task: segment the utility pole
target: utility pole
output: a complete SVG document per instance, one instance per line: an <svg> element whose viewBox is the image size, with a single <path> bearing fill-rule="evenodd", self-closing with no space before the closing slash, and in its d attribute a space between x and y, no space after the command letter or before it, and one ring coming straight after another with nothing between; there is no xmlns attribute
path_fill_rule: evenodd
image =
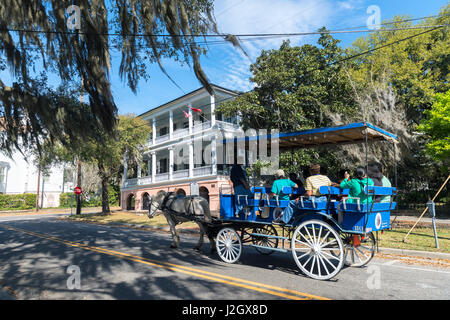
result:
<svg viewBox="0 0 450 320"><path fill-rule="evenodd" d="M78 158L77 171L77 187L81 187L81 162ZM77 215L81 214L81 194L77 194L76 197L76 213Z"/></svg>
<svg viewBox="0 0 450 320"><path fill-rule="evenodd" d="M78 157L77 168L77 187L81 188L81 162L80 157ZM76 213L77 215L81 214L81 194L77 194L76 197ZM82 76L81 83L81 93L80 102L83 103L83 91L84 79Z"/></svg>

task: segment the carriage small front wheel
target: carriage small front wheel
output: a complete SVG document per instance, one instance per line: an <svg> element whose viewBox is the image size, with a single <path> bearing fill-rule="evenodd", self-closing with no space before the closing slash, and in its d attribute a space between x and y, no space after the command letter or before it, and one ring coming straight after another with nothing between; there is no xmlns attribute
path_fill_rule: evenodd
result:
<svg viewBox="0 0 450 320"><path fill-rule="evenodd" d="M221 260L228 263L234 263L239 260L240 256L242 252L242 242L240 237L236 231L232 228L227 227L220 230L217 235L216 240L216 246L217 252Z"/></svg>
<svg viewBox="0 0 450 320"><path fill-rule="evenodd" d="M341 239L337 231L328 224L320 220L311 220L301 223L295 230L291 242L291 249L293 257L297 265L303 273L312 278L320 280L327 280L333 278L341 269L344 263L344 247Z"/></svg>

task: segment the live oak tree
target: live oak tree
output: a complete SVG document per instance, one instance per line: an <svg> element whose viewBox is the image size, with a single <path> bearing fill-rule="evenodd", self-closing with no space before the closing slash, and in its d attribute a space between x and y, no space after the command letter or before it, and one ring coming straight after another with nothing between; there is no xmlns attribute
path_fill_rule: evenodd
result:
<svg viewBox="0 0 450 320"><path fill-rule="evenodd" d="M42 135L58 141L65 137L59 131L64 126L65 133L74 136L85 132L83 123L68 123L71 118L65 105L57 102L33 86L36 70L55 74L62 83L74 80L82 84L82 89L89 99L89 115L102 132L112 132L117 122L117 112L110 86L111 52L112 48L120 50L122 57L119 68L120 76L135 93L140 79L149 77L149 66L154 63L158 64L163 72L167 74L161 62L163 58L169 58L192 66L197 78L208 90L213 91L200 65L200 56L205 53L205 48L197 44L196 39L210 32L219 33L213 14L212 1L208 0L112 0L108 1L102 0L2 0L0 7L0 70L10 71L14 82L10 87L0 80L0 124L6 136L0 142L0 149L10 152L15 148L20 148L40 142ZM80 9L80 29L71 30L67 28L68 16L65 9L76 4ZM237 45L237 39L231 35L223 35L224 39ZM20 137L22 145L16 144Z"/></svg>
<svg viewBox="0 0 450 320"><path fill-rule="evenodd" d="M335 62L344 58L344 51L338 46L339 42L327 33L325 29L321 29L323 32L318 40L318 45L291 46L289 41L285 41L278 50L263 50L255 63L250 66L252 74L250 81L254 83L254 89L237 97L235 100L222 103L215 111L227 117L238 114L241 118L241 125L246 129L276 129L282 132L295 131L332 125L334 120L329 116L335 113L350 114L356 109L352 88L341 64ZM298 172L303 166L315 161L319 158L324 159L325 155L316 150L310 150L306 152L301 150L293 150L280 154L280 166L290 172ZM329 157L329 166L337 166L337 162Z"/></svg>
<svg viewBox="0 0 450 320"><path fill-rule="evenodd" d="M254 89L238 97L233 101L224 102L217 108L217 112L228 116L237 114L241 115L241 123L245 129L252 128L278 129L283 132L329 125L330 123L327 113L332 112L349 112L354 104L351 93L351 88L340 64L332 64L343 56L343 50L338 47L339 41L324 32L318 41L319 46L307 44L300 47L296 46L292 47L289 41L285 41L278 50L264 50L254 63L249 67L252 74L250 81L254 83Z"/></svg>
<svg viewBox="0 0 450 320"><path fill-rule="evenodd" d="M116 185L120 184L121 170L123 167L123 156L125 152L132 163L137 163L142 161L142 152L145 151L145 145L151 133L151 129L148 122L132 115L119 115L117 125L112 133L102 132L97 132L99 139L86 138L82 144L70 143L64 146L60 143L52 144L46 142L43 147L44 155L43 159L47 159L47 163L76 163L79 159L83 164L88 164L96 167L101 184L102 212L107 215L110 211L109 202L109 186L112 184ZM97 143L100 138L102 143Z"/></svg>

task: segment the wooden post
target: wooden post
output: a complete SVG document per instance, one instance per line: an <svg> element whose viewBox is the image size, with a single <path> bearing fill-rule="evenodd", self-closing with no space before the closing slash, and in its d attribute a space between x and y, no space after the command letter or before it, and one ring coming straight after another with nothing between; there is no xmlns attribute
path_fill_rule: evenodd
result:
<svg viewBox="0 0 450 320"><path fill-rule="evenodd" d="M418 219L411 229L409 231L405 237L404 236L403 242L406 242L406 239L411 232L423 216L428 210L428 206L427 206ZM435 195L431 201L434 202L437 197L447 183L450 179L450 175L449 175L438 191Z"/></svg>

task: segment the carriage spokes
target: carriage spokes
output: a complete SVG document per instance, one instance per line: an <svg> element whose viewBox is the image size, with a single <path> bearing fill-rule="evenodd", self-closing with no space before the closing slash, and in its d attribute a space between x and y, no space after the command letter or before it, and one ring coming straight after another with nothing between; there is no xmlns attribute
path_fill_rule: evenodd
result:
<svg viewBox="0 0 450 320"><path fill-rule="evenodd" d="M291 249L293 257L297 265L303 273L312 278L320 280L327 280L332 278L339 272L343 265L344 261L344 247L339 235L331 226L324 222L319 220L310 220L304 222L297 227L293 234L291 242Z"/></svg>
<svg viewBox="0 0 450 320"><path fill-rule="evenodd" d="M232 228L227 227L220 230L217 235L216 240L216 246L217 252L222 261L229 263L234 263L239 260L242 250L242 244L241 239L237 232Z"/></svg>

